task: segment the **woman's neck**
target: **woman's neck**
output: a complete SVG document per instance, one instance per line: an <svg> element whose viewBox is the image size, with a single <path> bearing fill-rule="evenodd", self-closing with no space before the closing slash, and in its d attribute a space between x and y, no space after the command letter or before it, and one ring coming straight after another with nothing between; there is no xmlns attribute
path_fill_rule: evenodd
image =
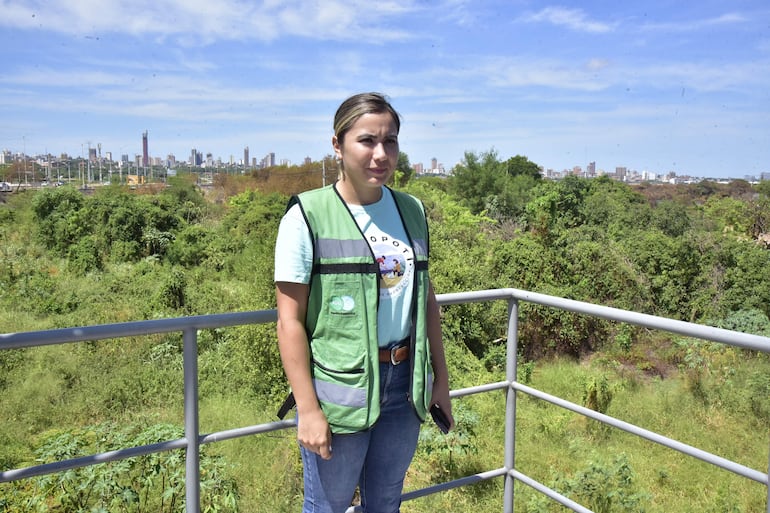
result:
<svg viewBox="0 0 770 513"><path fill-rule="evenodd" d="M343 179L338 181L335 186L342 199L348 204L357 205L367 205L375 203L381 199L383 194L382 187L365 188L364 190L359 190L352 186L350 182Z"/></svg>

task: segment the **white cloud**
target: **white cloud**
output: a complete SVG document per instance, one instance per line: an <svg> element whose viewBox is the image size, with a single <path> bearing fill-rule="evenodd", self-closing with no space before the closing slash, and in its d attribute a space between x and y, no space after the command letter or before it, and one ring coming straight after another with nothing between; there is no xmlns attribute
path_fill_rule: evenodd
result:
<svg viewBox="0 0 770 513"><path fill-rule="evenodd" d="M236 0L134 0L130 2L114 0L50 0L44 1L0 0L3 13L0 25L15 28L34 28L71 35L128 34L138 37L173 38L186 44L207 44L221 40L254 40L269 41L280 37L299 36L313 39L346 40L366 37L369 43L402 40L412 37L406 32L392 26L385 30L383 20L402 15L414 9L411 2L386 1L377 5L377 17L371 17L372 7L368 2L356 1L326 0L322 2L306 0L249 2Z"/></svg>
<svg viewBox="0 0 770 513"><path fill-rule="evenodd" d="M668 32L687 32L700 30L720 26L731 25L745 22L749 19L740 13L727 13L716 17L700 19L644 24L641 28L645 30Z"/></svg>
<svg viewBox="0 0 770 513"><path fill-rule="evenodd" d="M521 20L529 22L545 22L560 26L564 26L573 30L581 32L596 33L606 33L614 30L614 25L598 21L589 19L585 12L579 9L572 9L560 7L547 7L535 13L531 13L522 17Z"/></svg>

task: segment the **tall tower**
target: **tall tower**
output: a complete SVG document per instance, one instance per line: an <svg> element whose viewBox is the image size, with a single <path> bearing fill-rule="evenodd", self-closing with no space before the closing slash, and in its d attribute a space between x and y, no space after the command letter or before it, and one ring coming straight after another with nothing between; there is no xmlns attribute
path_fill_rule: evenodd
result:
<svg viewBox="0 0 770 513"><path fill-rule="evenodd" d="M144 131L142 135L142 166L146 168L149 164L148 149L148 132Z"/></svg>
<svg viewBox="0 0 770 513"><path fill-rule="evenodd" d="M244 149L244 155L243 162L244 168L248 168L249 166L249 148L247 145Z"/></svg>

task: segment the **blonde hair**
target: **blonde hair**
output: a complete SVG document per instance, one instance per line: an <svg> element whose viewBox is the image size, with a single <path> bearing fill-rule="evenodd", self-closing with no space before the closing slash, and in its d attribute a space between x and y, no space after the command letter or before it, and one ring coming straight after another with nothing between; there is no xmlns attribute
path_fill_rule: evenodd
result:
<svg viewBox="0 0 770 513"><path fill-rule="evenodd" d="M346 134L359 118L365 114L373 114L390 113L396 126L396 133L400 132L400 116L390 103L384 94L373 92L360 93L347 98L338 108L334 117L334 135L339 145L342 145ZM344 165L340 161L340 168L339 178L343 179Z"/></svg>

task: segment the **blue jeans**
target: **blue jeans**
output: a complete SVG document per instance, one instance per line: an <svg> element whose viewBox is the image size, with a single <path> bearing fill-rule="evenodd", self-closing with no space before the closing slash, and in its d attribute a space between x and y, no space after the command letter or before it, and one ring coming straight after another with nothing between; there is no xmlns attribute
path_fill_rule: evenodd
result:
<svg viewBox="0 0 770 513"><path fill-rule="evenodd" d="M329 461L301 447L301 453L304 470L304 496L303 513L344 513L350 506L357 484L360 490L362 510L367 513L399 513L404 477L415 452L421 423L408 398L410 371L410 361L394 366L388 363L380 363L381 413L379 419L371 429L357 433L332 435L332 457Z"/></svg>

